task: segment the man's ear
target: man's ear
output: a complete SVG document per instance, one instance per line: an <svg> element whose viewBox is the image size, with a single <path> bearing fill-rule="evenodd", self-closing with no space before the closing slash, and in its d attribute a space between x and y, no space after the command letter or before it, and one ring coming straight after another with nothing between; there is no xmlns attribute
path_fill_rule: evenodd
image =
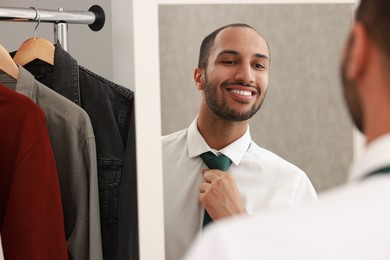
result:
<svg viewBox="0 0 390 260"><path fill-rule="evenodd" d="M356 22L353 27L352 32L352 41L348 55L349 55L348 60L348 64L346 73L348 80L355 80L363 74L368 62L369 54L370 50L369 49L369 43L367 31L361 22Z"/></svg>
<svg viewBox="0 0 390 260"><path fill-rule="evenodd" d="M198 67L197 67L194 72L194 80L198 90L203 90L204 88L204 70Z"/></svg>

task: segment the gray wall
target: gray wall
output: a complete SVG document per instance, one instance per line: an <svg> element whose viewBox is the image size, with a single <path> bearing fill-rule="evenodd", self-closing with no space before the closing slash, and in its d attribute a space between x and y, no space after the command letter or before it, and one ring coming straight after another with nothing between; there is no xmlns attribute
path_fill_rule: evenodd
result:
<svg viewBox="0 0 390 260"><path fill-rule="evenodd" d="M205 36L216 28L229 23L242 22L252 25L268 40L271 50L271 70L269 90L262 108L252 119L250 124L252 137L259 145L272 151L306 171L318 192L345 183L349 166L353 156L353 148L352 125L344 106L339 79L339 61L343 44L352 20L353 8L351 4L286 4L262 5L168 5L159 7L159 25L162 119L162 133L167 134L186 127L190 124L198 112L201 97L193 82L193 72L197 62L200 43Z"/></svg>
<svg viewBox="0 0 390 260"><path fill-rule="evenodd" d="M5 7L15 7L28 8L33 6L38 9L47 9L56 10L60 7L63 7L65 11L87 11L91 6L96 4L101 6L104 10L106 15L106 22L103 29L97 32L92 31L87 25L70 24L68 27L68 35L69 41L68 52L77 60L79 64L108 79L112 80L113 75L112 62L112 44L111 21L111 2L102 0L1 0L0 6ZM0 30L1 34L0 43L9 51L17 50L24 41L33 36L34 29L36 24L28 22L19 23L17 22L0 22ZM47 39L54 43L54 28L52 23L40 23L37 32L37 37L41 37Z"/></svg>

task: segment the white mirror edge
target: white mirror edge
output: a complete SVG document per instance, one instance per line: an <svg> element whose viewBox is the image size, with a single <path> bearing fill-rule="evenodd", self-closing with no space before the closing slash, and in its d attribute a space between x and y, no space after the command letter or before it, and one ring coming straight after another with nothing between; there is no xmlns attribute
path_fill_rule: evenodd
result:
<svg viewBox="0 0 390 260"><path fill-rule="evenodd" d="M137 173L138 197L139 239L140 259L164 259L164 227L163 194L162 165L161 143L160 138L161 134L160 103L159 51L158 38L158 15L157 2L153 0L133 0L133 36L135 103L136 131ZM152 163L149 158L154 158Z"/></svg>

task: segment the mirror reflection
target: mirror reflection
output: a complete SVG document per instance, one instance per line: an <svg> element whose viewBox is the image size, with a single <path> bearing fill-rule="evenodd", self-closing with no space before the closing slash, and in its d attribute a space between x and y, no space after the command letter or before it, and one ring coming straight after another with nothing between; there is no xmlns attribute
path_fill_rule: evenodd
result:
<svg viewBox="0 0 390 260"><path fill-rule="evenodd" d="M218 142L222 139L227 141L233 131L229 131L229 124L220 124L211 105L202 98L207 95L207 78L221 88L214 93L229 104L246 103L243 88L235 80L244 82L249 79L226 76L227 85L219 84L217 80L219 62L233 61L240 71L244 65L252 66L254 52L269 55L269 84L263 106L249 121L252 143L241 153L243 161L231 159L233 163L227 171L232 175L243 202L232 203L236 205L244 205L244 211L250 214L263 209L275 207L295 206L286 202L289 198L278 195L289 189L286 180L274 182L280 172L291 172L291 169L279 168L288 161L304 171L318 193L345 182L349 164L353 157L352 126L343 104L339 79L339 59L344 40L350 25L352 13L352 4L319 4L291 5L172 5L159 7L159 24L162 118L163 140L166 240L167 259L175 259L181 256L203 225L204 207L211 218L220 219L223 215L212 202L208 202L203 198L213 184L214 176L220 176L218 171L202 171L208 164L201 161L199 152L213 148L216 155L223 154L228 156L230 149L239 154L245 141L236 146L235 142ZM220 27L232 23L245 23L254 27L269 44L269 50L260 48L260 42L253 50L251 38L242 31L235 36L218 35L210 52L208 67L195 70L198 63L200 43L210 33ZM259 152L263 147L287 161L282 162L275 159L268 166L264 161L265 155ZM272 172L273 180L256 186L255 174L266 175ZM239 54L220 56L218 50L231 50ZM298 196L309 199L309 188ZM240 123L239 135L246 139ZM234 45L241 37L245 43ZM244 161L250 157L254 161ZM217 132L221 137L213 136ZM204 180L207 185L201 185Z"/></svg>

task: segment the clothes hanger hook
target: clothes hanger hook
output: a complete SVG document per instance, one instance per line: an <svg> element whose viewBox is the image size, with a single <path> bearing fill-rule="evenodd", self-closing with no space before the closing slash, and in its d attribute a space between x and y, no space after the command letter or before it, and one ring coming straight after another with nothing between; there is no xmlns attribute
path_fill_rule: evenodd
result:
<svg viewBox="0 0 390 260"><path fill-rule="evenodd" d="M38 27L40 23L40 14L38 9L34 7L29 7L35 10L36 12L35 16L33 20L38 20L38 21L34 29L34 39L36 39L36 32Z"/></svg>

